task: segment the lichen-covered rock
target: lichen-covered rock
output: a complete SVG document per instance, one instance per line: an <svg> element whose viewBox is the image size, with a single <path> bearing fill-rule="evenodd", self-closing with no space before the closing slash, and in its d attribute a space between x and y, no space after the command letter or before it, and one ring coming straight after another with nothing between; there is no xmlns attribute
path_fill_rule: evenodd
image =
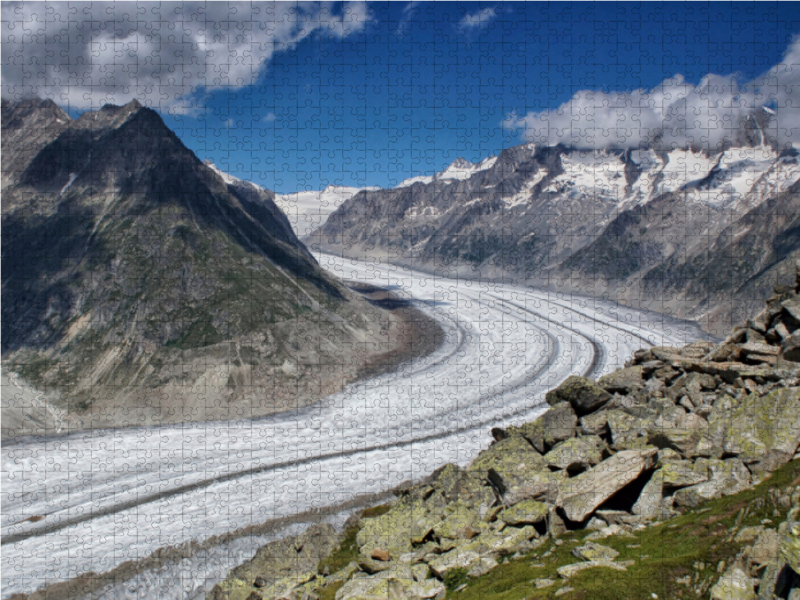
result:
<svg viewBox="0 0 800 600"><path fill-rule="evenodd" d="M755 581L751 578L738 566L734 566L727 570L715 585L711 588L710 597L713 600L756 600L755 585Z"/></svg>
<svg viewBox="0 0 800 600"><path fill-rule="evenodd" d="M633 416L623 409L613 409L606 411L609 429L611 433L612 442L616 448L621 444L640 437L646 438L648 429L653 426L654 420L648 417L644 418Z"/></svg>
<svg viewBox="0 0 800 600"><path fill-rule="evenodd" d="M582 546L574 548L572 554L578 558L581 558L588 561L610 561L615 559L619 554L619 552L613 548L592 542L588 542Z"/></svg>
<svg viewBox="0 0 800 600"><path fill-rule="evenodd" d="M649 443L660 448L672 448L687 458L693 455L702 437L708 430L708 422L697 414L687 414L682 408L676 407L676 413L668 415L669 419L660 417L648 428L647 437Z"/></svg>
<svg viewBox="0 0 800 600"><path fill-rule="evenodd" d="M789 522L780 538L779 551L779 560L783 562L791 568L796 574L800 575L800 522Z"/></svg>
<svg viewBox="0 0 800 600"><path fill-rule="evenodd" d="M546 401L552 406L568 401L578 415L583 415L594 411L611 399L612 395L590 379L574 375L569 377L556 388L546 393Z"/></svg>
<svg viewBox="0 0 800 600"><path fill-rule="evenodd" d="M460 568L469 569L480 561L481 553L474 550L463 547L458 547L436 557L428 563L430 569L437 577L442 578L449 572Z"/></svg>
<svg viewBox="0 0 800 600"><path fill-rule="evenodd" d="M360 553L364 558L369 558L375 548L380 548L389 552L391 556L399 556L412 550L412 544L422 543L441 519L441 514L432 513L422 502L404 498L399 500L387 513L377 517L362 519L361 526L356 539Z"/></svg>
<svg viewBox="0 0 800 600"><path fill-rule="evenodd" d="M550 448L559 442L574 437L578 431L577 422L578 418L569 403L562 403L553 407L533 422L517 427L510 427L507 431L507 435L520 435L524 438L539 452L543 454Z"/></svg>
<svg viewBox="0 0 800 600"><path fill-rule="evenodd" d="M597 381L597 385L610 393L615 393L628 394L644 387L643 372L642 366L638 365L616 370L608 374L603 376Z"/></svg>
<svg viewBox="0 0 800 600"><path fill-rule="evenodd" d="M336 593L335 600L342 600L400 600L404 599L413 600L423 600L436 597L444 594L445 588L441 582L433 578L420 581L414 580L414 575L410 567L406 565L397 565L390 570L371 577L349 579Z"/></svg>
<svg viewBox="0 0 800 600"><path fill-rule="evenodd" d="M632 566L634 561L615 562L607 560L601 560L597 561L588 561L564 566L557 569L559 576L565 579L567 579L586 569L596 568L600 567L609 568L619 571L626 571L628 566Z"/></svg>
<svg viewBox="0 0 800 600"><path fill-rule="evenodd" d="M741 492L750 485L750 473L741 460L735 458L723 460L699 458L697 462L697 470L707 469L709 475L708 480L702 483L693 486L680 489L674 495L674 505L693 508L708 500Z"/></svg>
<svg viewBox="0 0 800 600"><path fill-rule="evenodd" d="M708 480L709 476L709 471L707 467L704 463L697 463L690 460L664 460L660 462L660 470L662 482L665 488L675 489L695 485Z"/></svg>
<svg viewBox="0 0 800 600"><path fill-rule="evenodd" d="M258 550L253 558L230 572L224 581L214 587L208 597L213 600L246 600L257 589L253 584L259 579L258 593L264 597L282 597L295 588L309 582L317 577L317 566L336 546L339 536L330 524L318 524L310 527L298 537L290 537L267 544Z"/></svg>
<svg viewBox="0 0 800 600"><path fill-rule="evenodd" d="M558 444L546 454L544 458L548 466L567 470L571 472L577 470L585 470L599 463L602 459L602 452L603 442L598 436L582 436L566 440Z"/></svg>
<svg viewBox="0 0 800 600"><path fill-rule="evenodd" d="M724 452L737 455L757 473L771 472L783 464L791 460L800 442L800 388L786 388L772 391L763 397L753 393L745 398L731 412L725 423Z"/></svg>
<svg viewBox="0 0 800 600"><path fill-rule="evenodd" d="M546 520L550 506L544 503L533 500L524 500L511 507L504 510L498 514L498 519L510 525L531 525L544 522Z"/></svg>
<svg viewBox="0 0 800 600"><path fill-rule="evenodd" d="M606 410L601 410L581 417L580 422L580 430L583 435L599 435L605 433L608 429L608 415Z"/></svg>
<svg viewBox="0 0 800 600"><path fill-rule="evenodd" d="M437 536L441 538L460 539L468 539L473 536L476 530L474 526L480 519L478 511L459 499L448 506L446 510L447 514L444 520L436 524L433 529Z"/></svg>
<svg viewBox="0 0 800 600"><path fill-rule="evenodd" d="M639 477L646 470L653 466L658 449L650 449L621 451L589 470L563 483L555 504L562 508L566 517L572 521L582 521L587 517L606 500Z"/></svg>

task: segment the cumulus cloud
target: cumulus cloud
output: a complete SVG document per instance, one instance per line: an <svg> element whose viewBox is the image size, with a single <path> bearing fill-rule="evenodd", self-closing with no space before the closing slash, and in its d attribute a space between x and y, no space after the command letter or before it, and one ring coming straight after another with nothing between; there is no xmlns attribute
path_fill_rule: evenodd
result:
<svg viewBox="0 0 800 600"><path fill-rule="evenodd" d="M769 141L775 141L782 145L800 142L800 41L795 41L788 49L782 62L751 82L741 82L736 74L729 76L707 75L696 85L688 84L681 75L666 80L654 88L620 92L607 92L600 90L582 90L556 109L529 112L524 115L510 113L502 123L506 129L519 131L527 141L552 145L559 143L579 148L631 148L655 142L663 147L719 148L730 141L734 141L764 107L775 112L764 133Z"/></svg>
<svg viewBox="0 0 800 600"><path fill-rule="evenodd" d="M497 7L488 7L476 12L465 14L458 24L459 28L467 32L481 28L490 22L500 14L500 12Z"/></svg>
<svg viewBox="0 0 800 600"><path fill-rule="evenodd" d="M370 19L365 3L313 2L309 3L229 2L188 3L80 2L21 2L2 4L2 84L4 97L18 97L36 95L80 107L92 107L108 102L121 104L135 98L152 106L177 112L192 111L207 93L226 88L235 90L255 83L275 54L292 47L315 33L326 39L341 39L363 28Z"/></svg>

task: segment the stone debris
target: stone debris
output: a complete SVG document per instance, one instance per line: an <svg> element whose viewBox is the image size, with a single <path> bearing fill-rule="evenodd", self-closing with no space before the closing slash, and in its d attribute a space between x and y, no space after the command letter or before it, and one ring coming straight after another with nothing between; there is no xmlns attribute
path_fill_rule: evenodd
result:
<svg viewBox="0 0 800 600"><path fill-rule="evenodd" d="M340 585L335 600L354 600L363 598L440 599L447 594L444 582L454 577L480 578L511 557L522 557L550 539L556 542L538 560L551 560L560 535L571 529L593 530L572 553L580 562L559 567L558 576L565 580L584 570L598 567L625 571L635 561L616 561L618 551L597 542L610 537L623 538L710 500L747 490L800 453L800 275L796 287L769 298L766 309L720 344L699 341L683 348L653 347L636 351L624 367L596 381L573 375L545 396L551 408L534 422L490 430L494 442L463 469L455 465L444 466L420 482L401 485L386 513L356 521L358 559L336 573L320 575L315 566L335 548L338 535L328 526L315 526L298 539L292 560L276 558L285 547L268 545L209 592L210 600L246 600L254 592L260 597L311 600L327 585ZM733 563L714 565L714 577L681 576L679 583L691 594L738 600L800 597L800 489L799 485L774 498L774 504L790 511L791 518L777 528L736 526L727 541L747 545ZM553 586L555 581L542 577L531 582L538 589ZM573 590L565 586L554 593L557 597ZM696 574L708 565L695 566Z"/></svg>

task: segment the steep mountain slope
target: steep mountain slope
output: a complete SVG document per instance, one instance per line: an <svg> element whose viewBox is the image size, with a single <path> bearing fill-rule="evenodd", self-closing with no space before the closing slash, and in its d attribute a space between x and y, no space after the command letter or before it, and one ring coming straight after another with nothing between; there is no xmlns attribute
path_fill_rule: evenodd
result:
<svg viewBox="0 0 800 600"><path fill-rule="evenodd" d="M800 167L795 150L779 151L763 134L769 114L765 113L745 123L726 147L712 151L693 149L584 150L528 144L504 150L497 158L460 170L467 175L458 179L433 178L393 189L361 193L344 203L308 241L312 246L356 256L376 254L418 267L471 276L510 278L541 286L607 296L613 299L690 318L701 318L708 331L720 333L751 312L789 271L780 265L795 252L799 237L793 217ZM736 275L723 275L736 265ZM733 265L730 252L740 256Z"/></svg>
<svg viewBox="0 0 800 600"><path fill-rule="evenodd" d="M353 380L371 356L392 350L398 343L391 337L398 321L324 273L294 233L268 191L226 180L204 164L166 127L157 113L134 102L122 107L108 105L73 121L52 103L38 101L3 104L2 345L4 367L22 375L31 385L61 393L59 411L69 412L64 428L251 416L302 405Z"/></svg>

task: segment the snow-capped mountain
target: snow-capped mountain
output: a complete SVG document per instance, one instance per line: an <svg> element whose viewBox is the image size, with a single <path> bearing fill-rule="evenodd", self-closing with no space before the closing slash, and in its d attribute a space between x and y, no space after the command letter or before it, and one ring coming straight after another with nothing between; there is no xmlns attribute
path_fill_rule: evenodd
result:
<svg viewBox="0 0 800 600"><path fill-rule="evenodd" d="M280 195L276 195L275 202L287 216L296 234L302 238L318 228L327 220L328 216L344 202L361 191L376 191L381 188L371 187L362 188L330 185L321 191L304 191Z"/></svg>
<svg viewBox="0 0 800 600"><path fill-rule="evenodd" d="M459 157L444 170L433 175L427 176L416 176L403 180L396 188L410 187L415 184L421 183L426 185L435 181L462 181L468 179L477 173L492 168L498 157L489 157L478 163L472 163L463 158Z"/></svg>
<svg viewBox="0 0 800 600"><path fill-rule="evenodd" d="M508 277L535 285L602 295L690 318L704 318L707 329L724 331L761 302L778 280L790 271L787 260L800 254L800 184L800 163L795 148L781 149L766 142L761 128L763 123L753 122L734 135L731 142L719 149L657 148L586 150L530 144L510 148L476 165L459 161L435 177L396 188L358 194L344 203L310 239L311 246L356 256L379 252L416 267L488 277Z"/></svg>

